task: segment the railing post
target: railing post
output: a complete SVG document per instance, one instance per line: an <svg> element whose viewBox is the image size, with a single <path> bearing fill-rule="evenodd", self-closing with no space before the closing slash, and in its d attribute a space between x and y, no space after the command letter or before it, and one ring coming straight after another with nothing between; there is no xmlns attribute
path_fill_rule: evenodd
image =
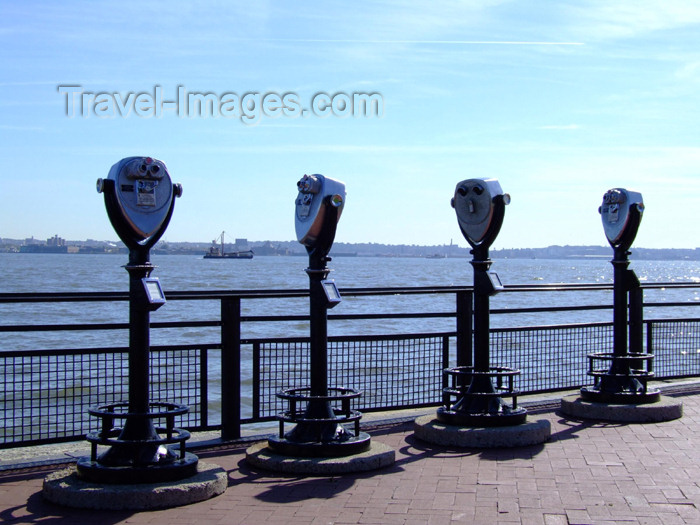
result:
<svg viewBox="0 0 700 525"><path fill-rule="evenodd" d="M654 335L653 322L648 321L643 324L646 324L646 353L654 354L655 349L654 346Z"/></svg>
<svg viewBox="0 0 700 525"><path fill-rule="evenodd" d="M638 285L629 291L629 351L633 353L644 353L643 342L643 290ZM631 360L631 368L640 370L645 367L645 363L640 360ZM651 353L648 349L646 353Z"/></svg>
<svg viewBox="0 0 700 525"><path fill-rule="evenodd" d="M450 340L449 336L443 336L442 341L442 368L443 370L450 367L449 361L450 345ZM449 379L447 374L442 373L442 389L448 388L449 384Z"/></svg>
<svg viewBox="0 0 700 525"><path fill-rule="evenodd" d="M252 385L252 416L254 420L260 418L260 406L261 402L260 397L260 342L253 342L253 367L252 374L253 372Z"/></svg>
<svg viewBox="0 0 700 525"><path fill-rule="evenodd" d="M202 348L198 350L201 357L200 363L200 409L199 407L200 415L200 423L203 428L208 428L209 424L208 415L208 355L208 349Z"/></svg>
<svg viewBox="0 0 700 525"><path fill-rule="evenodd" d="M473 361L472 335L473 327L473 313L472 309L473 295L472 291L458 291L456 294L456 357L457 359L456 366L473 366Z"/></svg>
<svg viewBox="0 0 700 525"><path fill-rule="evenodd" d="M241 369L240 363L241 307L239 297L224 297L221 301L221 371L222 427L221 436L223 440L237 439L241 437L241 379L240 375Z"/></svg>

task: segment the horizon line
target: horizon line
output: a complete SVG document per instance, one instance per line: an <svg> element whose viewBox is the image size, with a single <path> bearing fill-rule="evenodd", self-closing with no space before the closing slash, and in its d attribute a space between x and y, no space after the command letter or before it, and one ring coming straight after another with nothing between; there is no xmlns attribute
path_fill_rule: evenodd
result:
<svg viewBox="0 0 700 525"><path fill-rule="evenodd" d="M355 242L347 241L337 241L333 244L360 245L366 244L373 245L380 245L392 247L404 246L421 248L452 247L459 249L471 249L469 245L465 246L461 246L457 243L452 242L439 244L393 244L384 242L364 241ZM45 244L47 240L58 237L67 243L84 242L93 242L115 244L124 243L121 239L114 240L86 238L84 239L66 239L57 235L46 239L36 238L33 236L17 239L9 237L0 237L0 245L4 244L8 244L7 241L24 243L27 239L32 239ZM538 250L554 248L559 248L563 249L570 248L597 248L610 249L609 245L603 244L583 244L579 245L561 244L551 244L546 246L510 247L490 248L490 251L519 250ZM633 246L630 250L700 250L700 246L683 248L673 247L651 248L640 246ZM170 244L212 244L211 241L198 240L192 241L172 241L165 239L160 239L154 247L163 243ZM246 243L298 243L296 239L280 240L273 240L269 239L261 240L250 240L246 238ZM236 244L234 242L226 244Z"/></svg>

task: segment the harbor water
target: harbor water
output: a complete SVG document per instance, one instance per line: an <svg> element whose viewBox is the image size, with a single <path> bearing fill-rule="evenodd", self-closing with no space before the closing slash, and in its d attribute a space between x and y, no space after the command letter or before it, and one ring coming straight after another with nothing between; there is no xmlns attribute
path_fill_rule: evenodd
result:
<svg viewBox="0 0 700 525"><path fill-rule="evenodd" d="M274 290L307 289L306 256L268 257L236 260L207 259L192 255L154 255L151 260L156 267L152 275L159 278L167 298L168 291ZM7 254L0 254L0 293L29 292L108 292L128 290L128 274L122 267L127 261L127 255L49 254ZM338 257L329 262L330 276L341 288L436 286L471 286L472 269L467 258L430 259L426 258ZM506 285L527 285L551 283L612 283L612 266L606 258L586 259L495 259L491 268ZM128 303L118 302L0 304L1 324L123 323L128 321ZM455 309L453 295L348 297L332 310L333 314L396 312L449 312ZM547 306L612 304L611 291L577 291L573 292L523 292L498 294L491 299L491 309L498 310ZM115 332L105 340L104 334L82 335L79 342L50 333L5 334L0 350L102 346L126 346L125 333ZM341 335L454 330L454 321L448 319L367 322L338 321L329 323L329 335ZM700 283L700 261L635 261L630 266L642 283ZM611 321L611 311L599 311L554 314L550 312L512 315L493 315L491 327L531 326L578 322ZM170 301L151 316L151 322L210 320L219 319L219 301ZM645 302L688 302L688 307L659 308L645 312L645 318L696 316L693 304L700 304L700 289L652 289L645 292ZM242 302L243 315L308 314L308 299L300 299L250 300ZM194 342L218 342L218 330L205 328L181 331L157 330L152 333L152 344L186 344ZM307 323L286 323L275 326L259 323L246 323L243 327L243 338L304 335L308 333Z"/></svg>
<svg viewBox="0 0 700 525"><path fill-rule="evenodd" d="M304 289L308 288L307 258L302 256L274 257L256 257L252 259L207 259L192 255L153 255L152 261L156 268L152 275L159 278L167 296L169 291L277 290ZM128 274L122 267L128 261L125 255L41 254L0 254L0 291L4 293L23 292L106 292L128 291ZM331 275L340 289L386 287L471 286L472 269L467 258L441 258L336 257L330 263ZM546 326L572 323L611 322L611 309L569 312L507 313L516 308L612 304L612 290L597 291L505 292L491 298L491 327ZM612 265L604 258L558 260L532 259L494 259L492 268L506 285L527 285L551 283L612 283ZM1 325L96 323L128 323L128 302L107 302L16 303L0 304ZM3 334L0 351L69 348L128 347L128 330L9 332ZM454 294L361 296L345 298L330 314L455 312ZM422 319L329 320L328 335L396 334L455 331L454 317ZM645 291L645 302L683 304L667 308L646 308L645 319L699 317L700 289L654 288ZM700 283L700 263L696 261L633 261L630 265L642 283ZM220 314L220 300L171 300L151 315L151 323L174 321L218 321ZM216 327L154 328L151 333L151 345L214 344L220 343L220 329ZM308 315L308 298L292 299L254 299L242 301L242 315ZM242 338L308 336L308 321L242 323ZM221 373L218 357L209 359L209 410L213 424L217 419ZM250 346L244 344L242 359L243 416L249 414L252 377ZM95 380L90 370L84 370L84 378L74 378L77 389Z"/></svg>

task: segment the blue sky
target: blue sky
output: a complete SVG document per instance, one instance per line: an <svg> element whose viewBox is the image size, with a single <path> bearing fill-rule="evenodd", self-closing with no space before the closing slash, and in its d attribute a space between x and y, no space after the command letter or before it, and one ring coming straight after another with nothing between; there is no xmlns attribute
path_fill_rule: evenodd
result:
<svg viewBox="0 0 700 525"><path fill-rule="evenodd" d="M294 239L293 208L297 181L304 173L319 173L346 182L347 202L336 241L417 244L465 243L449 202L458 181L473 177L496 177L512 200L494 248L540 247L555 244L606 244L597 209L607 189L623 186L643 193L646 210L635 246L690 248L700 246L696 232L700 205L700 4L670 1L572 1L550 2L484 0L422 2L230 2L20 2L0 1L0 237L116 239L94 184L120 158L143 154L163 160L184 190L165 238L171 241L209 241L224 229L229 236L260 240ZM262 117L252 126L235 117L179 116L172 110L156 116L66 115L66 97L57 87L72 85L92 93L152 93L157 85L166 99L174 99L179 85L191 93L294 93L306 108L315 93L380 93L384 103L382 117Z"/></svg>

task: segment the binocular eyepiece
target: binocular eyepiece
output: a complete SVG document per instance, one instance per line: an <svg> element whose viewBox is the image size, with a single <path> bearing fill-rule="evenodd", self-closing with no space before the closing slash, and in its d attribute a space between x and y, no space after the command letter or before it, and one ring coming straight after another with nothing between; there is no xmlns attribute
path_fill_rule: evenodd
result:
<svg viewBox="0 0 700 525"><path fill-rule="evenodd" d="M130 178L139 178L148 177L159 180L163 178L163 174L159 172L161 172L161 168L159 164L154 162L152 158L146 157L142 163L138 165L138 174L130 174Z"/></svg>
<svg viewBox="0 0 700 525"><path fill-rule="evenodd" d="M317 194L321 191L323 184L323 180L318 178L320 176L312 175L305 175L297 182L297 186L300 193L309 194Z"/></svg>

